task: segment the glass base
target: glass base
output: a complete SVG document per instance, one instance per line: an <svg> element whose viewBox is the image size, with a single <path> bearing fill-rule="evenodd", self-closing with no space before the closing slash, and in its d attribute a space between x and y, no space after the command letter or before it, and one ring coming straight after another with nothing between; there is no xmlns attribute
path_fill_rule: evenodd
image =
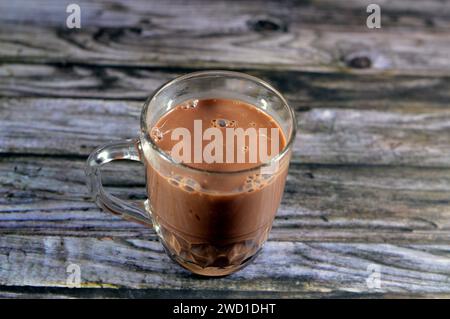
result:
<svg viewBox="0 0 450 319"><path fill-rule="evenodd" d="M216 267L212 266L202 267L190 261L185 260L181 257L170 252L169 248L164 244L164 241L161 241L166 252L170 258L184 268L197 275L208 277L220 277L229 275L245 267L251 263L258 255L262 249L262 247L252 256L244 260L241 264L237 265L232 265L221 267Z"/></svg>
<svg viewBox="0 0 450 319"><path fill-rule="evenodd" d="M241 269L247 265L257 256L266 240L271 228L270 224L240 238L232 239L227 239L225 243L213 243L190 236L184 235L177 231L164 226L156 215L152 213L147 201L146 208L152 219L154 228L167 254L176 262L186 269L196 274L203 276L225 276L235 272Z"/></svg>

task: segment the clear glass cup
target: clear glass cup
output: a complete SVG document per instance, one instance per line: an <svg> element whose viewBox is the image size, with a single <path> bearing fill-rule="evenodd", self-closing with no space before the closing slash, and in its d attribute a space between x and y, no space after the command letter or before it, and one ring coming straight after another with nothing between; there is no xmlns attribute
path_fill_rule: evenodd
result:
<svg viewBox="0 0 450 319"><path fill-rule="evenodd" d="M140 136L135 139L110 143L95 150L88 158L86 168L89 189L96 203L105 210L154 228L168 255L182 266L194 273L207 276L223 276L234 272L246 265L257 255L267 238L275 215L281 201L296 131L296 121L294 112L282 95L269 84L255 77L242 73L226 71L206 71L188 74L175 79L162 86L144 103L140 119L141 129ZM249 169L230 172L210 171L192 167L174 160L156 145L149 133L151 129L164 114L184 101L205 98L220 98L240 100L254 105L277 121L285 136L286 144L283 150L268 162ZM144 162L148 198L142 205L122 200L105 192L101 183L100 166L118 158ZM248 179L259 182L253 187L245 187Z"/></svg>

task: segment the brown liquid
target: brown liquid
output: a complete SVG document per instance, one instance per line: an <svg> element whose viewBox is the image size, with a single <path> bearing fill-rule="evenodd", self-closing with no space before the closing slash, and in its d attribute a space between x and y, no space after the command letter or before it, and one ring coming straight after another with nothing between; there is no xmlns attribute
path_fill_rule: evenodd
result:
<svg viewBox="0 0 450 319"><path fill-rule="evenodd" d="M196 273L206 275L223 275L233 272L241 267L256 254L266 240L283 193L288 164L288 156L279 163L279 167L273 174L261 174L259 170L240 172L261 165L259 157L256 163L236 163L185 163L190 167L217 172L235 172L231 174L214 174L188 169L165 163L156 164L147 163L147 180L149 201L155 226L163 240L163 244L170 254L174 258L185 267ZM282 131L274 119L254 106L237 100L219 99L205 99L197 102L189 101L179 105L161 117L152 130L152 138L161 149L169 154L173 147L178 141L171 140L171 131L178 127L185 127L193 134L195 120L201 119L203 130L213 126L223 130L227 127L239 127L245 129L250 127L267 128L269 141L272 137L269 128L277 128L279 132L279 153L285 146L286 142ZM238 150L236 142L234 153L247 151L245 147ZM204 146L210 141L202 141Z"/></svg>

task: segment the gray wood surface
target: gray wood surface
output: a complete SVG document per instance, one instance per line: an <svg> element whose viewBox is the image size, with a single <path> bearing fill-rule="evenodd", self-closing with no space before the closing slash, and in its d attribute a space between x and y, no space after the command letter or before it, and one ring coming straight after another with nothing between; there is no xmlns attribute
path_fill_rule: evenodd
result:
<svg viewBox="0 0 450 319"><path fill-rule="evenodd" d="M110 65L126 65L172 67L219 68L254 68L271 70L291 70L340 71L357 67L371 66L368 71L413 72L449 74L448 53L450 46L449 27L450 9L447 1L432 0L411 2L407 0L383 3L383 29L369 30L365 24L367 16L366 7L371 2L367 0L338 2L334 1L269 1L244 1L191 1L187 4L183 1L105 1L97 2L79 1L83 14L81 30L65 30L65 7L70 1L45 1L31 5L28 0L2 4L4 24L0 30L0 56L9 61L46 62L70 62ZM369 63L360 63L367 59Z"/></svg>
<svg viewBox="0 0 450 319"><path fill-rule="evenodd" d="M332 293L343 296L351 294L363 293L367 291L366 280L369 274L367 267L371 264L380 264L383 283L382 289L374 289L374 293L396 292L401 293L405 291L418 294L437 293L449 293L450 263L448 246L430 245L395 246L388 244L299 243L269 241L265 247L264 251L253 263L243 270L228 277L217 279L201 279L178 267L168 267L172 262L165 254L159 242L143 238L138 239L104 238L51 237L21 236L8 235L3 237L0 243L0 259L4 265L0 271L0 280L7 280L11 285L40 286L43 282L54 287L66 287L66 266L71 263L79 264L82 271L83 287L96 288L119 288L125 286L129 288L152 288L197 290L202 296L214 296L216 291L226 291L231 297L236 290L238 296L248 292L254 292L256 296L262 292L274 291L274 295L296 296Z"/></svg>
<svg viewBox="0 0 450 319"><path fill-rule="evenodd" d="M276 297L285 298L344 297L450 297L450 23L449 1L391 1L382 4L382 29L372 30L365 28L366 6L370 1L211 1L78 1L82 8L82 30L67 30L64 26L68 1L0 1L0 298L41 297L65 298L70 297ZM261 255L249 267L229 277L204 280L190 274L167 259L152 230L100 211L88 197L83 169L87 155L101 143L137 136L141 103L158 86L180 74L208 68L238 69L265 79L284 93L297 112L299 128L285 193L268 242ZM104 182L108 190L123 199L142 200L145 196L143 170L140 164L114 163L105 169ZM82 289L68 289L66 267L71 263L81 265ZM374 264L381 269L381 288L371 290L366 281Z"/></svg>
<svg viewBox="0 0 450 319"><path fill-rule="evenodd" d="M449 198L450 186L450 169L381 167L325 166L293 164L290 169L284 198L271 233L271 239L279 241L300 241L305 242L318 241L407 243L411 242L430 243L447 243L450 238ZM24 157L13 156L0 161L3 188L0 192L2 199L0 203L0 233L5 234L19 233L28 235L57 236L69 235L85 237L97 236L136 237L142 236L155 238L153 231L143 226L123 220L110 214L100 212L92 202L88 201L84 172L84 161L72 158ZM104 183L112 193L127 199L139 199L145 197L143 169L140 165L113 164L104 174Z"/></svg>
<svg viewBox="0 0 450 319"><path fill-rule="evenodd" d="M448 167L450 162L450 112L448 108L449 78L430 78L413 77L388 79L384 77L376 78L357 77L348 79L322 75L318 77L293 74L288 83L279 83L280 89L286 92L297 112L299 129L294 149L295 155L294 160L304 163L402 165ZM135 89L137 98L142 99L157 83L152 77L146 82L132 78L122 77L118 74L114 84L108 85L108 81L89 76L76 85L77 80L65 82L64 77L51 77L52 84L46 83L45 77L38 76L34 78L32 95L45 95L50 89L61 95L89 95L91 91L101 91L93 94L112 97L115 101L93 98L1 98L4 106L0 109L3 141L0 150L7 153L88 155L96 145L115 139L136 137L139 129L138 123L142 101L117 100L121 92L138 81L142 88ZM14 95L23 93L6 89L22 81L21 90L28 96L27 85L19 77L0 78L0 92L4 91ZM66 90L57 86L70 86ZM103 91L102 86L110 87ZM100 121L103 127L97 126ZM166 73L162 78L168 78ZM10 84L2 85L5 81Z"/></svg>

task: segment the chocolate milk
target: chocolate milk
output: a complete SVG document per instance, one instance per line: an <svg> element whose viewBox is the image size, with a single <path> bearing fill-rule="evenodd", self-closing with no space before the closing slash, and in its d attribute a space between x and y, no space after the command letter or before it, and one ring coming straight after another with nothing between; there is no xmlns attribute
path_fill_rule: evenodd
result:
<svg viewBox="0 0 450 319"><path fill-rule="evenodd" d="M185 166L165 163L147 163L147 189L151 213L156 229L162 238L163 245L172 257L185 267L196 273L211 276L227 275L241 267L254 257L266 240L283 193L289 157L279 163L278 168L272 172L261 172L258 168L261 163L259 155L256 162L250 163L248 155L245 163L184 163ZM278 147L275 154L269 154L273 157L285 147L286 139L277 122L270 116L255 106L238 100L224 99L204 99L187 101L177 106L161 117L151 130L151 136L156 145L169 156L178 141L171 138L172 131L178 127L187 128L192 134L194 130L194 120L201 120L203 131L212 126L224 131L228 128L267 128L267 142L274 138L271 128L277 129ZM248 152L249 148L248 144L238 146L236 142L234 152ZM210 141L202 141L202 147ZM223 153L228 151L224 145Z"/></svg>

